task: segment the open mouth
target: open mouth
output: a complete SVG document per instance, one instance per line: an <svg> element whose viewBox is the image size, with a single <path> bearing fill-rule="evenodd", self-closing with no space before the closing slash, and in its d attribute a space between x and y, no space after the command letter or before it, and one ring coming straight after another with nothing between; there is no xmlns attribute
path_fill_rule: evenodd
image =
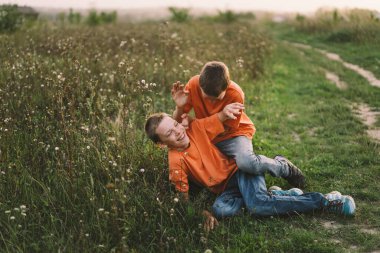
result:
<svg viewBox="0 0 380 253"><path fill-rule="evenodd" d="M178 141L182 141L184 139L185 135L185 133L182 133L181 137L176 140Z"/></svg>

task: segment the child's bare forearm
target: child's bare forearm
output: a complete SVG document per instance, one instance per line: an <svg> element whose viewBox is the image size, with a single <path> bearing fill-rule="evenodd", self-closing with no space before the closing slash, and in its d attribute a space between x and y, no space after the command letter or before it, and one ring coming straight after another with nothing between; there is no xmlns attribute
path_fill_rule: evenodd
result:
<svg viewBox="0 0 380 253"><path fill-rule="evenodd" d="M184 112L184 111L183 107L179 107L177 105L173 113L173 119L174 119L178 122L182 122L182 120L181 116Z"/></svg>

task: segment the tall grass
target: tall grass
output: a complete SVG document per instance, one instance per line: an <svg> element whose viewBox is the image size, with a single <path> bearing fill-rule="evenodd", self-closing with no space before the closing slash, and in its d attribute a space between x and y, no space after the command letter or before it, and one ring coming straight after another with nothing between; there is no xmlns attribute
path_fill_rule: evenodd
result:
<svg viewBox="0 0 380 253"><path fill-rule="evenodd" d="M53 251L73 252L171 250L181 251L181 245L190 245L194 249L200 249L204 238L203 230L199 226L201 219L195 210L201 209L207 196L199 197L188 207L178 201L168 182L166 152L155 148L145 137L142 128L147 114L159 111L170 111L173 106L169 92L172 83L177 80L185 82L193 75L197 74L205 62L212 60L224 61L230 68L232 79L238 82L253 80L263 72L263 65L270 48L270 41L246 24L221 25L194 21L188 24L153 23L113 25L98 27L73 27L61 28L49 23L0 37L0 170L0 251L16 252Z"/></svg>
<svg viewBox="0 0 380 253"><path fill-rule="evenodd" d="M304 16L298 15L292 23L295 26L296 30L309 34L319 35L324 37L327 41L334 42L345 42L368 43L376 43L380 42L380 17L376 16L376 13L372 11L359 9L353 9L349 10L335 10L331 11L321 10L317 12L314 16L308 18Z"/></svg>

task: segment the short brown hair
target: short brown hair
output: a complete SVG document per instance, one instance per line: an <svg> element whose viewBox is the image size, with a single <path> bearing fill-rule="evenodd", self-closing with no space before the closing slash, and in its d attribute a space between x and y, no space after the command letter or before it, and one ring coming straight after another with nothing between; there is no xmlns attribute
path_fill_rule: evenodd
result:
<svg viewBox="0 0 380 253"><path fill-rule="evenodd" d="M206 95L214 97L218 97L223 91L227 89L228 84L230 83L230 79L228 67L222 62L215 61L211 61L206 63L203 67L201 71L199 80L201 88Z"/></svg>
<svg viewBox="0 0 380 253"><path fill-rule="evenodd" d="M148 117L148 118L145 124L145 131L149 138L155 143L160 143L161 141L157 133L156 134L156 130L159 124L160 124L164 117L168 116L171 117L167 114L165 113L155 113Z"/></svg>

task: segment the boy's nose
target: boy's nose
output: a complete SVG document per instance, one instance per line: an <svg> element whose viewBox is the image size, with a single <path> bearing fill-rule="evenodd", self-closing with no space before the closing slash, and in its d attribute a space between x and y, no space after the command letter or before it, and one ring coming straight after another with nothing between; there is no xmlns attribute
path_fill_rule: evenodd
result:
<svg viewBox="0 0 380 253"><path fill-rule="evenodd" d="M180 132L181 132L179 128L175 128L174 132L175 132L176 135L180 134Z"/></svg>

